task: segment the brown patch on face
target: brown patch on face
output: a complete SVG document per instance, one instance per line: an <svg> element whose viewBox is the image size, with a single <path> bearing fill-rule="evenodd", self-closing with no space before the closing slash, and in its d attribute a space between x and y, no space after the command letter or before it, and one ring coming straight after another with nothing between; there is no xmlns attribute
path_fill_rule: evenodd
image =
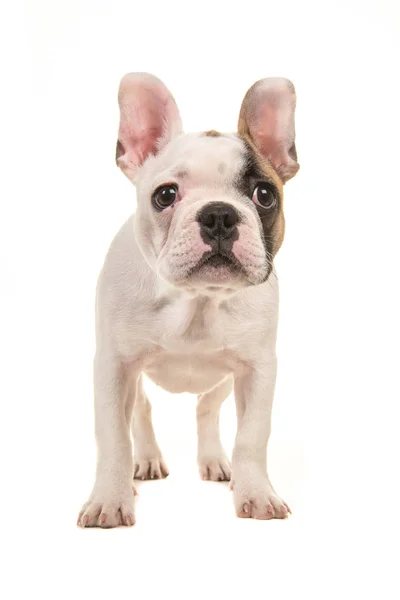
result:
<svg viewBox="0 0 400 600"><path fill-rule="evenodd" d="M249 150L251 150L252 155L261 171L265 174L267 179L273 182L277 188L281 197L283 197L283 184L281 179L278 174L272 166L268 159L262 155L254 143L249 135L239 135L244 141Z"/></svg>
<svg viewBox="0 0 400 600"><path fill-rule="evenodd" d="M220 137L222 134L219 132L215 130L210 130L204 133L204 135L208 137Z"/></svg>
<svg viewBox="0 0 400 600"><path fill-rule="evenodd" d="M265 181L273 183L279 194L279 204L278 213L275 218L273 223L269 229L265 234L272 238L272 248L269 250L273 257L276 255L283 242L285 230L285 222L283 206L283 182L268 160L259 151L248 134L240 135L243 140L249 153L256 166L259 173L265 176Z"/></svg>
<svg viewBox="0 0 400 600"><path fill-rule="evenodd" d="M281 201L281 208L278 214L274 227L273 238L274 236L274 249L273 256L275 256L282 244L284 239L285 229L285 221L283 209Z"/></svg>

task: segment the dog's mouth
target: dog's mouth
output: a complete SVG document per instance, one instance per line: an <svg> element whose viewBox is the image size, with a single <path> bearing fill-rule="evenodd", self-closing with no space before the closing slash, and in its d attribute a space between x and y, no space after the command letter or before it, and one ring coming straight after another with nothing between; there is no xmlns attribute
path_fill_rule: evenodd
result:
<svg viewBox="0 0 400 600"><path fill-rule="evenodd" d="M218 251L214 251L206 254L190 271L189 276L198 274L199 272L203 272L212 275L232 273L237 273L242 270L242 266L233 254L229 252L225 253Z"/></svg>
<svg viewBox="0 0 400 600"><path fill-rule="evenodd" d="M208 258L207 257L203 263L203 264L216 268L225 266L230 267L234 267L236 266L235 262L231 257L223 255L219 253L215 254L214 254Z"/></svg>

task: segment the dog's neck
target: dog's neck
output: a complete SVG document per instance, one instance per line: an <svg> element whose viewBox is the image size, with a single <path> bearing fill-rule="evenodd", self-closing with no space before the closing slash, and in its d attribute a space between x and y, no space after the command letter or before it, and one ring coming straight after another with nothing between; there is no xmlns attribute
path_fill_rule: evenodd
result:
<svg viewBox="0 0 400 600"><path fill-rule="evenodd" d="M158 302L163 299L171 301L178 300L182 302L186 301L191 304L196 303L201 307L203 304L214 305L218 307L221 303L226 301L243 292L244 288L240 288L236 289L227 287L213 286L214 285L198 287L187 284L179 287L174 286L165 281L157 277L156 297Z"/></svg>

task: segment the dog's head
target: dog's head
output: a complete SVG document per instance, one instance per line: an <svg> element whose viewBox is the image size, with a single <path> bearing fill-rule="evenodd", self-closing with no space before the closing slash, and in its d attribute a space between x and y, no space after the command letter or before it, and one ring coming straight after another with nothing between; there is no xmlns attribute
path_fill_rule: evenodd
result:
<svg viewBox="0 0 400 600"><path fill-rule="evenodd" d="M184 134L177 105L165 85L154 76L142 72L125 75L120 84L119 101L121 116L116 159L119 167L137 187L136 239L145 259L161 278L175 286L186 288L233 289L263 283L271 273L273 259L284 238L283 184L297 173L298 167L295 145L294 117L296 98L293 85L287 79L271 78L258 81L248 90L241 107L237 134L225 134L213 131L196 134Z"/></svg>

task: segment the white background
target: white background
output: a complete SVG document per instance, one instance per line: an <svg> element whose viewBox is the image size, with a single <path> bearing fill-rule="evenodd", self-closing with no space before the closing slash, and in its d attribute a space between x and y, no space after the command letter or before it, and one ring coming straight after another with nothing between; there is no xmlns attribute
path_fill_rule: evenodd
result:
<svg viewBox="0 0 400 600"><path fill-rule="evenodd" d="M393 1L277 2L152 2L83 0L31 1L2 9L2 140L0 278L2 518L1 538L6 554L1 585L4 598L274 598L399 598L398 571L399 555L399 214L399 4ZM277 75L292 78L298 93L297 147L302 170L286 187L287 236L276 261L281 282L280 365L269 457L272 484L291 506L294 514L286 521L261 522L236 519L228 487L198 480L195 456L195 398L171 396L149 385L157 436L172 473L167 481L141 484L135 528L104 531L77 529L76 516L92 487L95 463L91 366L94 349L94 288L109 241L135 206L135 190L113 164L118 121L117 90L120 78L127 71L151 71L163 79L175 95L187 130L235 130L240 101L248 87L260 77ZM222 410L222 436L229 450L235 434L234 403L230 398Z"/></svg>

